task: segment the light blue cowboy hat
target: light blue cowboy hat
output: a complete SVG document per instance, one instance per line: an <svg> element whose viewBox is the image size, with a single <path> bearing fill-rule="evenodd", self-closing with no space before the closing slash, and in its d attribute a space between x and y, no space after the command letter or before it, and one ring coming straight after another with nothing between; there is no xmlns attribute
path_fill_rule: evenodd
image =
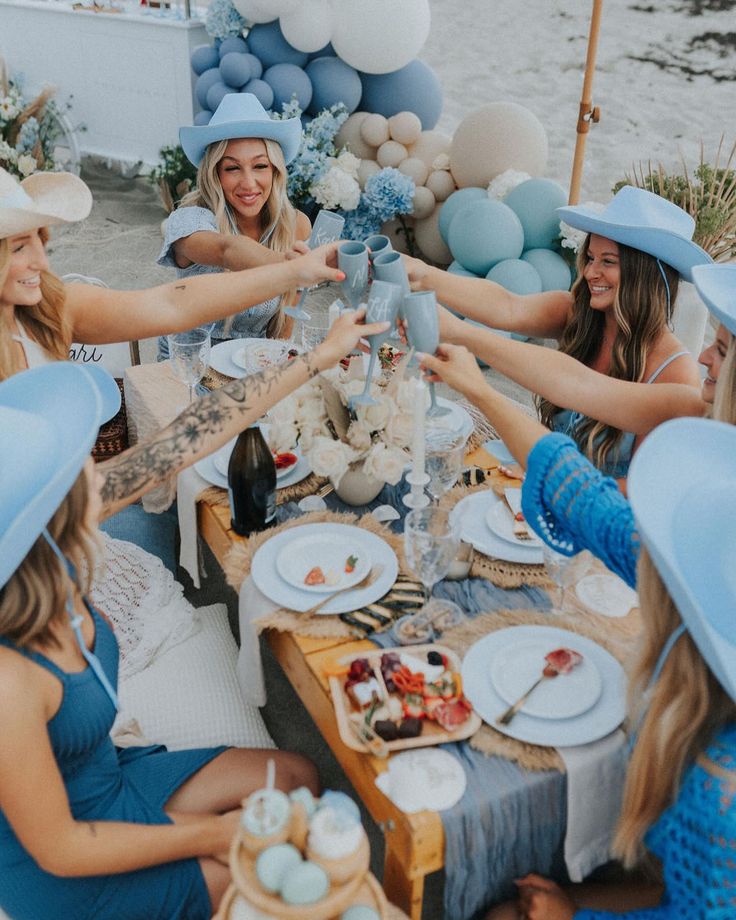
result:
<svg viewBox="0 0 736 920"><path fill-rule="evenodd" d="M736 700L736 570L734 564L734 547L736 543L736 426L708 419L680 418L663 423L648 436L633 458L628 475L627 487L639 534L679 612L685 626L714 675L732 698ZM692 471L705 469L708 476L701 482L694 481Z"/></svg>
<svg viewBox="0 0 736 920"><path fill-rule="evenodd" d="M54 362L47 365L20 372L0 383L0 587L4 585L23 560L58 508L84 466L96 439L101 417L102 401L92 376L82 366L67 362Z"/></svg>
<svg viewBox="0 0 736 920"><path fill-rule="evenodd" d="M294 159L299 149L302 133L302 127L300 117L282 120L272 119L254 94L246 93L231 93L225 95L206 126L180 127L179 136L181 145L187 158L198 168L208 145L225 139L260 138L275 140L281 147L286 165Z"/></svg>
<svg viewBox="0 0 736 920"><path fill-rule="evenodd" d="M736 335L736 265L713 264L704 266L696 266L693 270L693 281L698 292L711 313L725 326L732 335Z"/></svg>
<svg viewBox="0 0 736 920"><path fill-rule="evenodd" d="M695 225L695 219L680 207L658 195L633 186L623 186L600 213L583 206L568 206L555 209L558 217L573 228L601 236L646 253L670 265L687 281L692 281L692 270L694 266L712 263L711 257L699 246L692 241Z"/></svg>
<svg viewBox="0 0 736 920"><path fill-rule="evenodd" d="M98 364L83 364L84 369L90 374L98 390L101 400L100 424L103 424L113 418L119 412L122 402L120 388L112 375Z"/></svg>

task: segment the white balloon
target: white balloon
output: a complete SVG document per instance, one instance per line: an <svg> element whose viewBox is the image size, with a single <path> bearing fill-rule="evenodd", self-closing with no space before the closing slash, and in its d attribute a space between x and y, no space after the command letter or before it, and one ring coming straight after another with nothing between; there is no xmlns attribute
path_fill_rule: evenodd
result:
<svg viewBox="0 0 736 920"><path fill-rule="evenodd" d="M337 54L350 65L363 72L374 74L388 73L403 67L417 56L429 35L431 18L429 0L402 0L401 4L393 0L342 0L335 8L335 25L332 38L332 44Z"/></svg>
<svg viewBox="0 0 736 920"><path fill-rule="evenodd" d="M272 11L270 3L266 0L232 0L236 9L249 23L253 24L270 22L278 18L278 12Z"/></svg>
<svg viewBox="0 0 736 920"><path fill-rule="evenodd" d="M321 49L330 42L334 26L334 13L332 7L324 0L302 0L300 4L285 13L281 13L280 24L283 35L290 44L299 51L310 53Z"/></svg>

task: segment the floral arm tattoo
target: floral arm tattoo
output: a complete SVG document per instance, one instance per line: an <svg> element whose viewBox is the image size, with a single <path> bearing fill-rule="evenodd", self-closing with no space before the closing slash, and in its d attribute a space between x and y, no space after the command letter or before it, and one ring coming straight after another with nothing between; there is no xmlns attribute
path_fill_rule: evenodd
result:
<svg viewBox="0 0 736 920"><path fill-rule="evenodd" d="M320 373L314 355L310 352L275 367L242 379L236 379L208 395L199 399L186 409L169 425L151 437L97 467L104 480L101 492L103 506L106 510L146 493L191 464L205 451L213 438L224 433L230 438L256 420L289 391L275 393L284 375L301 364L306 368L308 380Z"/></svg>

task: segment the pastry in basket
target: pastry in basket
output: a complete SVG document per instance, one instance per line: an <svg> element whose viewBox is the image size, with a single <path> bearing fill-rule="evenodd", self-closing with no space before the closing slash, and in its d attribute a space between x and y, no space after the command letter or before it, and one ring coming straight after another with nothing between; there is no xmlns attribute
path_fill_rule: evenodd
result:
<svg viewBox="0 0 736 920"><path fill-rule="evenodd" d="M279 790L267 787L254 793L249 798L241 818L243 845L252 853L257 853L272 845L285 842L288 838L291 819L291 802L288 796Z"/></svg>
<svg viewBox="0 0 736 920"><path fill-rule="evenodd" d="M325 793L316 812L310 819L306 853L309 859L321 866L327 873L333 883L342 884L354 876L360 869L365 860L364 850L361 846L365 838L365 833L361 823L359 809L353 800L343 793L330 791Z"/></svg>

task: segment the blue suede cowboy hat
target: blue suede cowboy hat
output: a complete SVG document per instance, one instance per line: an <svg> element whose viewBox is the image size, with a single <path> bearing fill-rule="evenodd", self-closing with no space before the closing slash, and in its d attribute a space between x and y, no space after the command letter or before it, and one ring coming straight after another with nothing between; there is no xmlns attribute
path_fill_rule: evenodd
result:
<svg viewBox="0 0 736 920"><path fill-rule="evenodd" d="M246 93L231 93L225 95L206 126L181 127L179 133L180 142L186 156L195 166L199 166L207 148L210 144L226 139L255 138L272 139L281 146L286 164L290 163L298 153L302 134L301 118L294 118L282 120L272 119L254 94Z"/></svg>
<svg viewBox="0 0 736 920"><path fill-rule="evenodd" d="M687 281L692 281L692 270L694 266L712 263L711 257L699 246L692 241L695 225L695 219L680 207L656 194L633 186L623 186L600 213L583 206L568 206L555 209L558 217L573 228L598 235L646 253L670 265Z"/></svg>
<svg viewBox="0 0 736 920"><path fill-rule="evenodd" d="M628 493L640 536L681 616L683 623L714 675L732 698L736 699L736 570L734 564L734 548L736 541L736 426L708 419L680 418L663 423L648 436L633 458L627 482ZM684 470L707 469L707 478L696 483Z"/></svg>
<svg viewBox="0 0 736 920"><path fill-rule="evenodd" d="M713 264L705 266L696 266L693 270L693 279L697 290L709 310L717 320L725 326L732 335L736 335L736 265Z"/></svg>
<svg viewBox="0 0 736 920"><path fill-rule="evenodd" d="M64 499L83 467L95 442L101 418L102 400L92 377L84 367L68 362L54 362L47 365L20 372L0 383L0 588L4 585L21 563Z"/></svg>

